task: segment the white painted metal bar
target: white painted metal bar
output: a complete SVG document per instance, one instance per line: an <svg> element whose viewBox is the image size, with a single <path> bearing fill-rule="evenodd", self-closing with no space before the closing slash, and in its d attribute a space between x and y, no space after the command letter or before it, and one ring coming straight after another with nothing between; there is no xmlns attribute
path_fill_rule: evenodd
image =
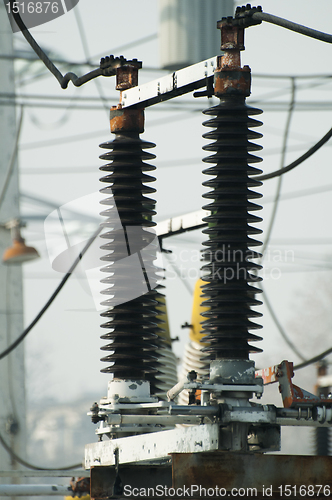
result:
<svg viewBox="0 0 332 500"><path fill-rule="evenodd" d="M131 106L143 107L147 107L157 103L165 101L177 96L182 95L203 87L207 85L207 79L213 75L217 62L217 56L179 70L148 83L128 89L122 93L122 105L124 109Z"/></svg>
<svg viewBox="0 0 332 500"><path fill-rule="evenodd" d="M86 445L85 450L85 466L87 469L93 466L104 465L114 465L115 461L115 450L118 450L120 464L168 458L169 454L174 452L185 453L193 453L197 452L217 450L219 445L219 424L209 424L184 428L180 428L159 432L103 441Z"/></svg>
<svg viewBox="0 0 332 500"><path fill-rule="evenodd" d="M209 215L210 215L210 211L204 210L199 210L185 214L158 222L155 229L157 236L162 236L166 237L175 234L179 234L186 231L195 229L208 225L201 220Z"/></svg>

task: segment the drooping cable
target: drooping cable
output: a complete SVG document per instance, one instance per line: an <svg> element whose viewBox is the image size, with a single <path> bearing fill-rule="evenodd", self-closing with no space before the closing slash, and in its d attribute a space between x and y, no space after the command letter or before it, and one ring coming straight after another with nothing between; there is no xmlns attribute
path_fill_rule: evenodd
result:
<svg viewBox="0 0 332 500"><path fill-rule="evenodd" d="M25 38L36 54L45 65L49 71L53 74L60 84L63 89L67 88L70 81L77 87L78 87L91 80L103 74L101 68L96 69L80 77L72 72L68 72L64 76L48 57L35 40L24 23L19 13L19 8L16 14L13 4L15 3L14 0L9 0L11 12L14 19L17 25Z"/></svg>
<svg viewBox="0 0 332 500"><path fill-rule="evenodd" d="M254 178L257 180L265 180L273 178L281 175L293 169L302 163L311 156L325 144L332 136L332 127L320 140L305 153L300 157L296 160L287 166L275 171L268 174L260 175Z"/></svg>
<svg viewBox="0 0 332 500"><path fill-rule="evenodd" d="M255 20L259 21L263 21L280 26L303 35L328 43L332 43L332 35L312 29L294 22L281 18L277 16L262 12L254 12L251 17Z"/></svg>
<svg viewBox="0 0 332 500"><path fill-rule="evenodd" d="M280 169L282 169L284 165L287 147L287 143L289 135L291 120L293 114L295 103L295 99L296 83L294 78L292 76L291 81L291 98L285 127L282 147L280 165ZM263 255L261 260L265 259L264 258L264 253L268 246L273 228L279 203L282 182L282 178L283 177L279 176L274 201L272 212L267 230L265 239L263 245L262 253Z"/></svg>
<svg viewBox="0 0 332 500"><path fill-rule="evenodd" d="M22 333L15 341L2 352L0 354L0 360L2 359L12 352L24 339L50 306L67 281L74 270L95 239L100 233L102 228L98 226L98 228L90 238L65 275L56 289L41 310L26 329Z"/></svg>
<svg viewBox="0 0 332 500"><path fill-rule="evenodd" d="M308 366L324 358L331 353L332 353L332 347L330 348L318 355L305 361L304 362L294 366L293 369L295 370L303 368Z"/></svg>
<svg viewBox="0 0 332 500"><path fill-rule="evenodd" d="M32 464L18 456L6 442L3 438L1 434L0 435L0 442L4 449L5 449L12 459L24 466L30 469L35 470L47 471L48 470L58 470L56 471L67 470L83 468L81 463L75 464L68 466L56 468L57 467L52 467L48 468L36 466Z"/></svg>
<svg viewBox="0 0 332 500"><path fill-rule="evenodd" d="M260 286L263 291L264 303L267 307L272 318L279 332L285 341L292 350L302 361L307 362L306 358L302 355L295 345L286 333L279 321L277 316L274 311L265 291L261 284Z"/></svg>
<svg viewBox="0 0 332 500"><path fill-rule="evenodd" d="M90 55L83 23L81 17L78 6L73 10L80 36L82 44L85 57L88 62L91 62ZM103 92L103 90L99 80L95 80L94 82L105 110L108 116L110 106L108 105L106 97Z"/></svg>

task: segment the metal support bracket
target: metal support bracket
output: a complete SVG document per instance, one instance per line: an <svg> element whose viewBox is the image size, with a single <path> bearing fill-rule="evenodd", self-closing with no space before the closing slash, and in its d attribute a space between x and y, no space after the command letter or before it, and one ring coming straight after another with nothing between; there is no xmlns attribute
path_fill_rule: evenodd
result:
<svg viewBox="0 0 332 500"><path fill-rule="evenodd" d="M214 72L217 62L217 56L211 58L185 68L181 69L163 77L148 83L128 89L122 93L122 107L126 108L134 106L140 108L150 106L193 91L203 87L209 86L209 79L213 78Z"/></svg>
<svg viewBox="0 0 332 500"><path fill-rule="evenodd" d="M271 384L277 382L279 383L279 390L282 396L283 403L285 408L293 408L307 406L313 407L325 405L329 408L332 407L332 398L325 399L315 395L293 384L292 379L294 375L293 368L293 363L285 360L279 364L262 370L256 371L255 376L263 378L264 385Z"/></svg>

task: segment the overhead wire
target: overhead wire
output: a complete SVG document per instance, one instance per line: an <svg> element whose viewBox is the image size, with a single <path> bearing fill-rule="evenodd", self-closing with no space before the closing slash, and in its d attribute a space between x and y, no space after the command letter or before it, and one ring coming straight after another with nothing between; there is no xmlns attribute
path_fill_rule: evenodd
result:
<svg viewBox="0 0 332 500"><path fill-rule="evenodd" d="M93 71L82 77L78 77L72 73L67 73L64 77L61 73L48 58L32 37L23 22L19 14L13 14L15 20L28 42L36 53L59 82L62 88L66 88L69 82L72 81L76 87L100 75L100 70ZM261 20L272 23L302 34L325 42L332 43L332 35L320 32L272 15L260 12L256 12L251 16L255 19ZM279 176L283 173L290 170L301 163L326 142L332 136L332 129L319 142L304 155L287 167L284 167L273 173L256 177L261 180ZM11 7L14 0L10 0ZM276 200L276 205L279 198L277 195ZM319 143L326 139L322 144Z"/></svg>
<svg viewBox="0 0 332 500"><path fill-rule="evenodd" d="M291 97L289 105L289 108L284 131L280 162L280 166L279 170L283 168L285 160L286 153L291 121L294 109L295 101L296 88L296 84L295 80L291 77ZM264 253L269 243L270 238L273 228L274 224L279 203L280 194L281 192L282 178L283 177L279 176L274 200L272 212L267 230L265 239L263 245L261 262L264 258Z"/></svg>
<svg viewBox="0 0 332 500"><path fill-rule="evenodd" d="M280 163L280 169L283 168L286 154L291 121L294 109L296 90L296 83L293 77L291 79L291 96L287 118L284 133L283 140ZM300 352L282 327L267 296L263 287L261 286L264 298L264 301L273 320L278 330L286 342L296 355L305 362L305 358ZM282 177L279 177L276 192L275 194L273 208L266 234L266 237L263 245L261 263L264 258L264 253L268 246L272 232L275 220L280 197L282 181Z"/></svg>
<svg viewBox="0 0 332 500"><path fill-rule="evenodd" d="M41 467L34 465L20 457L6 442L0 432L0 442L3 447L7 452L13 460L14 460L27 468L34 470L47 471L53 471L51 470L57 471L77 469L82 469L82 464L80 463L74 464L69 466L61 467L52 467L48 468L44 467Z"/></svg>
<svg viewBox="0 0 332 500"><path fill-rule="evenodd" d="M18 8L17 11L13 8L14 0L9 0L11 13L16 23L24 37L37 55L47 68L56 78L63 89L67 88L70 81L76 86L78 87L91 80L103 74L101 68L98 68L80 77L72 72L68 72L64 76L60 71L48 57L38 44L27 28L21 17Z"/></svg>
<svg viewBox="0 0 332 500"><path fill-rule="evenodd" d="M9 54L0 54L0 61L1 59L8 60L21 60L31 62L41 62L40 58L38 57L31 57L27 54L25 55L21 54L23 55L15 54L15 53L11 55ZM97 65L93 63L88 61L76 62L67 60L55 57L52 58L55 63L81 67L82 66L89 66L94 67Z"/></svg>
<svg viewBox="0 0 332 500"><path fill-rule="evenodd" d="M295 354L303 361L307 361L307 360L297 348L288 335L285 331L278 319L278 318L273 309L266 293L262 286L260 284L260 288L263 290L264 303L267 307L272 318L279 332L285 341Z"/></svg>
<svg viewBox="0 0 332 500"><path fill-rule="evenodd" d="M101 68L97 68L86 74L79 77L74 72L68 72L64 76L41 48L33 37L20 16L19 9L17 11L13 10L14 0L9 0L11 13L15 21L21 32L38 57L44 64L49 71L53 74L63 89L67 88L70 81L72 82L74 86L78 87L99 76L103 75L103 72ZM80 34L83 26L80 20L79 14L74 10ZM146 37L144 37L145 41L155 38L155 33ZM141 41L131 42L131 44L127 44L127 48L138 43L143 43L141 38ZM84 48L84 43L82 38L83 46ZM90 60L89 63L91 65Z"/></svg>
<svg viewBox="0 0 332 500"><path fill-rule="evenodd" d="M288 193L284 193L280 196L280 200L291 200L297 198L309 196L314 195L320 193L326 193L332 191L332 184L327 184L329 185L322 186L318 186L314 188L304 189L306 190L293 191ZM262 202L263 205L269 203L273 201L273 197L265 197L263 201Z"/></svg>
<svg viewBox="0 0 332 500"><path fill-rule="evenodd" d="M267 97L270 99L283 96L289 93L288 87L262 96L262 98L258 99L248 99L248 103L249 102L257 104L262 104L264 98ZM46 99L67 100L72 98L65 95L55 95L27 94L22 94L18 97L27 98ZM320 78L319 80L317 76L313 76L316 81L310 84L302 85L297 84L297 90L306 90L311 88L314 86L323 85L324 83L320 79L332 79L332 75L322 75ZM301 75L285 75L283 79L289 78L287 79L294 78L297 82L297 80L301 80ZM265 76L270 78L274 80L278 76L274 74L268 75L253 75L257 78L262 78ZM0 92L0 96L7 98L12 97L16 97L16 94L12 93L6 93ZM92 97L81 97L81 100L98 100L99 98L90 96ZM161 71L158 67L155 71ZM183 104L187 103L184 100L182 103ZM318 103L321 101L317 101Z"/></svg>
<svg viewBox="0 0 332 500"><path fill-rule="evenodd" d="M17 99L4 97L0 99L0 106L20 106L41 108L48 109L57 108L55 109L64 108L68 106L66 102L56 104L53 102L38 102L40 96L35 97L34 101L28 102L23 101L18 94ZM296 111L317 112L327 112L332 110L332 101L306 101L302 102L298 102L296 106ZM160 107L158 112L163 111L169 112L172 111L183 111L185 107L187 112L200 113L202 109L189 103L183 103L175 105L167 105L167 107ZM264 111L279 112L280 113L288 110L288 103L278 101L272 102L274 101L266 102L264 104ZM75 109L84 110L98 111L102 108L102 104L97 102L96 104L91 103L91 105L78 104ZM260 101L255 100L248 103L255 106L261 105ZM81 101L84 102L84 97ZM64 99L65 102L68 99Z"/></svg>
<svg viewBox="0 0 332 500"><path fill-rule="evenodd" d="M280 26L287 29L312 38L328 43L332 43L332 35L313 29L291 21L285 19L277 16L262 12L255 12L251 14L252 18L256 20L263 21Z"/></svg>
<svg viewBox="0 0 332 500"><path fill-rule="evenodd" d="M332 136L332 128L319 142L298 159L287 167L283 167L277 171L256 177L257 180L266 180L275 177L279 177L279 181L274 204L274 208L268 230L266 239L264 243L264 247L265 249L269 241L275 218L278 203L280 195L281 183L281 175L296 167L308 158L322 146ZM330 43L332 43L332 35L320 32L272 15L261 12L256 12L251 16L255 19L272 23L313 38ZM266 302L269 310L280 332L289 344L289 340L278 321L270 304L265 294ZM295 91L294 80L292 80L293 96ZM292 349L299 354L299 352L293 344ZM288 132L286 126L285 137L287 137ZM290 122L291 111L289 114L289 120ZM294 106L294 102L291 109L292 112ZM286 146L284 140L284 152Z"/></svg>
<svg viewBox="0 0 332 500"><path fill-rule="evenodd" d="M287 244L296 245L332 245L332 238L311 238L313 239L307 238L278 238L273 240L274 244L283 245L289 245Z"/></svg>
<svg viewBox="0 0 332 500"><path fill-rule="evenodd" d="M43 123L32 111L28 111L28 115L32 123L37 127L42 130L54 130L66 124L68 121L71 115L75 110L79 101L79 89L71 98L61 117L52 123Z"/></svg>
<svg viewBox="0 0 332 500"><path fill-rule="evenodd" d="M154 33L132 41L112 49L113 53L115 53L132 47L136 47L143 44L158 38L158 33ZM57 57L52 57L53 62L60 64L64 64L72 66L79 66L77 67L86 66L95 67L96 63L91 62L91 59L99 59L105 55L105 53L101 53L101 54L93 56L87 60L81 61L81 62L65 60L65 59ZM15 60L24 60L34 62L40 62L40 57L31 57L27 51L26 54L15 53L13 54L0 54L0 59ZM160 71L162 68L143 68L141 69L156 70ZM164 71L169 71L167 70L161 70Z"/></svg>
<svg viewBox="0 0 332 500"><path fill-rule="evenodd" d="M314 81L310 83L301 84L297 84L297 92L314 88L325 85L331 83L332 75L325 78L319 79L314 75ZM279 90L270 91L265 94L261 94L258 102L261 106L264 104L266 99L272 99L278 97L284 96L288 92L288 88L283 88ZM292 79L296 80L300 77L298 76L289 75L288 78L292 78ZM247 101L253 104L257 102L255 98ZM259 78L258 75L253 74L253 77Z"/></svg>
<svg viewBox="0 0 332 500"><path fill-rule="evenodd" d="M103 130L89 133L84 133L77 135L70 136L47 140L23 144L20 145L20 149L32 149L46 147L66 143L81 141L85 139L89 139L95 137L99 137L106 132L104 128ZM174 117L173 114L170 118L164 119L163 118L152 120L149 123L150 126L162 125L170 122L174 124ZM176 117L177 121L188 119L191 112L191 110L185 110L182 115ZM201 112L201 109L196 111Z"/></svg>
<svg viewBox="0 0 332 500"><path fill-rule="evenodd" d="M272 172L268 174L265 174L254 177L254 179L259 180L266 180L283 175L285 173L293 169L302 163L311 156L323 146L332 136L332 127L320 140L305 153L298 158L287 166Z"/></svg>
<svg viewBox="0 0 332 500"><path fill-rule="evenodd" d="M98 227L98 229L94 233L89 239L84 247L80 253L76 258L65 275L56 289L46 303L33 320L29 325L15 341L3 351L0 354L0 360L2 359L12 352L24 339L36 324L46 311L52 303L63 287L82 258L101 231L102 227Z"/></svg>
<svg viewBox="0 0 332 500"><path fill-rule="evenodd" d="M82 20L80 15L79 8L78 4L75 9L73 9L74 14L79 32L80 37L82 44L85 57L90 62L90 54L88 46L85 32ZM110 107L106 97L103 92L102 85L101 87L100 81L95 79L94 82L101 100L103 104L105 110L108 116Z"/></svg>
<svg viewBox="0 0 332 500"><path fill-rule="evenodd" d="M126 49L134 47L138 47L137 46L148 42L158 38L158 33L152 33L154 34L147 35L141 38L121 45L112 49L112 50L114 54ZM99 59L105 55L104 53L92 57ZM153 68L155 69L160 69L158 68Z"/></svg>
<svg viewBox="0 0 332 500"><path fill-rule="evenodd" d="M300 369L308 366L318 361L319 361L327 356L331 353L332 353L332 347L331 347L318 355L306 360L303 362L298 364L293 367L294 370Z"/></svg>
<svg viewBox="0 0 332 500"><path fill-rule="evenodd" d="M63 102L67 105L67 102L71 102L73 98L73 95L64 94L60 95L54 95L32 94L34 93L28 94L27 93L21 94L4 92L0 92L0 98L7 99L14 99L18 98L26 100L28 99L43 100L48 100L52 101ZM100 101L100 97L90 96L82 96L78 95L78 99L83 102L87 102L96 103Z"/></svg>

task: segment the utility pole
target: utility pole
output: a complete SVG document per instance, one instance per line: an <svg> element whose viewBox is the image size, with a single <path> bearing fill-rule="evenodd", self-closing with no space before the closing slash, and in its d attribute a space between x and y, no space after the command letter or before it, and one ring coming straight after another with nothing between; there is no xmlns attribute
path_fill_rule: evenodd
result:
<svg viewBox="0 0 332 500"><path fill-rule="evenodd" d="M318 377L316 389L316 394L321 397L327 398L331 392L332 382L332 376L328 374L328 364L326 360L320 360L317 366L317 375ZM315 429L315 447L316 455L325 456L331 455L331 449L330 451L331 442L331 438L330 429L327 427L319 427Z"/></svg>
<svg viewBox="0 0 332 500"><path fill-rule="evenodd" d="M22 343L10 354L0 361L0 431L1 437L10 448L18 455L24 458L26 453L25 391L24 351ZM0 259L6 247L12 244L10 230L2 226L7 222L19 217L19 203L18 166L16 157L8 183L7 181L9 168L13 161L17 131L15 106L3 98L0 107L0 239ZM0 352L4 351L18 336L23 331L23 311L22 272L21 265L6 266L0 261ZM4 3L0 1L0 52L6 58L0 58L0 88L2 93L11 94L15 92L14 81L13 35ZM20 465L8 453L0 442L0 470L20 469ZM8 482L8 478L2 478L1 482Z"/></svg>

